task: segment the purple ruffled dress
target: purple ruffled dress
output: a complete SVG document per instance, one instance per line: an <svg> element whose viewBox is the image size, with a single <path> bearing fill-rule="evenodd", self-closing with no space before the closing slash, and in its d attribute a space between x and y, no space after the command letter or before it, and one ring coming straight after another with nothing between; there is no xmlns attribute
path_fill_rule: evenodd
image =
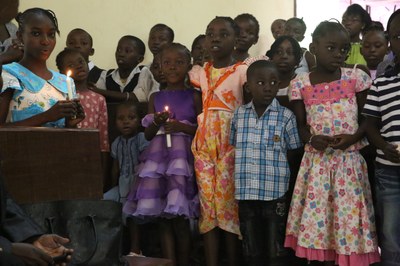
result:
<svg viewBox="0 0 400 266"><path fill-rule="evenodd" d="M197 191L197 186L193 168L194 160L191 150L191 144L193 136L182 133L171 134L172 147L167 148L166 137L162 127L159 132L151 141L144 155L143 161L138 168L138 177L130 191L127 201L124 205L123 209L124 213L143 220L150 220L157 217L172 218L178 216L184 216L188 218L197 218L199 215L199 201ZM195 111L194 96L195 91L191 89L171 91L165 90L157 92L154 100L155 112L159 112L164 111L165 106L168 106L171 114L171 119L175 119L187 124L196 125L197 120ZM142 121L142 126L147 127L153 122L154 114L148 114Z"/></svg>

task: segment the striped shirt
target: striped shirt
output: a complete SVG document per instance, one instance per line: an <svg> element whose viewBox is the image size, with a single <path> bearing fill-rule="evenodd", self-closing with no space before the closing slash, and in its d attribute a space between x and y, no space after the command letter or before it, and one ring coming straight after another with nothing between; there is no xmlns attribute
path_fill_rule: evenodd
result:
<svg viewBox="0 0 400 266"><path fill-rule="evenodd" d="M395 145L400 145L400 108L399 104L400 100L400 74L390 76L388 75L379 77L375 79L368 94L366 103L363 110L362 114L382 119L381 120L381 124L380 133L384 140ZM377 149L377 153L376 162L384 165L395 166L400 166L400 164L393 163L385 158L382 150Z"/></svg>
<svg viewBox="0 0 400 266"><path fill-rule="evenodd" d="M287 157L287 150L298 148L302 146L298 133L295 116L290 110L280 105L275 98L267 108L262 116L258 117L252 102L237 108L234 114L231 125L230 144L235 145L235 198L238 200L260 200L269 201L281 197L287 192L289 183L290 173Z"/></svg>

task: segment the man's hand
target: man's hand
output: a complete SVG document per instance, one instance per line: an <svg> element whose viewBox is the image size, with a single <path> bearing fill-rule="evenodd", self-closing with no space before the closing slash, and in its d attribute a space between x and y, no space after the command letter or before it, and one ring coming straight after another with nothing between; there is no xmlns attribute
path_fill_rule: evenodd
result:
<svg viewBox="0 0 400 266"><path fill-rule="evenodd" d="M53 263L53 261L52 257L47 254L43 251L31 244L25 243L13 243L12 246L12 254L22 259L27 265L31 265L48 266L48 265Z"/></svg>
<svg viewBox="0 0 400 266"><path fill-rule="evenodd" d="M71 256L74 250L70 249L69 249L64 246L65 244L69 243L69 239L53 234L46 234L41 236L37 239L37 240L33 242L33 245L44 252L48 255L52 257L56 257L61 256L66 254L67 255L65 260L66 261L56 265L64 265L71 260Z"/></svg>

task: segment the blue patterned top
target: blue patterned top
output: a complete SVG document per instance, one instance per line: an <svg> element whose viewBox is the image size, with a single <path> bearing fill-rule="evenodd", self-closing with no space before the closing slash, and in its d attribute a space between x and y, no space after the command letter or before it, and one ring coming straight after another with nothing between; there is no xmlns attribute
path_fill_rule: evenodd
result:
<svg viewBox="0 0 400 266"><path fill-rule="evenodd" d="M1 90L1 93L9 89L13 89L14 93L10 104L7 122L14 122L24 120L46 111L59 101L66 99L67 91L67 84L65 75L52 71L52 78L46 81L18 63L12 63L3 66L3 71L2 75L3 79L3 86ZM65 127L65 119L60 119L60 120L46 123L44 126L49 127ZM75 86L72 80L72 88L75 95Z"/></svg>

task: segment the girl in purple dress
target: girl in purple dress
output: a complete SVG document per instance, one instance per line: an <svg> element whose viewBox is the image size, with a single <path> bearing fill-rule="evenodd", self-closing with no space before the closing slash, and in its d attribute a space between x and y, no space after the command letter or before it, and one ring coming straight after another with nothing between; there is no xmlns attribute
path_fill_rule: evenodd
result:
<svg viewBox="0 0 400 266"><path fill-rule="evenodd" d="M145 128L145 138L152 141L145 153L143 162L138 169L138 177L128 196L128 200L124 206L124 212L132 216L137 220L147 220L157 218L160 224L161 242L164 257L171 259L175 265L189 265L190 235L189 218L197 218L199 214L199 204L193 168L193 155L191 151L191 143L197 127L196 120L197 116L202 110L200 93L189 87L187 83L188 79L188 72L191 67L191 56L189 50L184 45L173 43L163 48L161 55L161 69L166 79L167 85L164 90L153 93L150 98L148 115L142 120L142 124Z"/></svg>

